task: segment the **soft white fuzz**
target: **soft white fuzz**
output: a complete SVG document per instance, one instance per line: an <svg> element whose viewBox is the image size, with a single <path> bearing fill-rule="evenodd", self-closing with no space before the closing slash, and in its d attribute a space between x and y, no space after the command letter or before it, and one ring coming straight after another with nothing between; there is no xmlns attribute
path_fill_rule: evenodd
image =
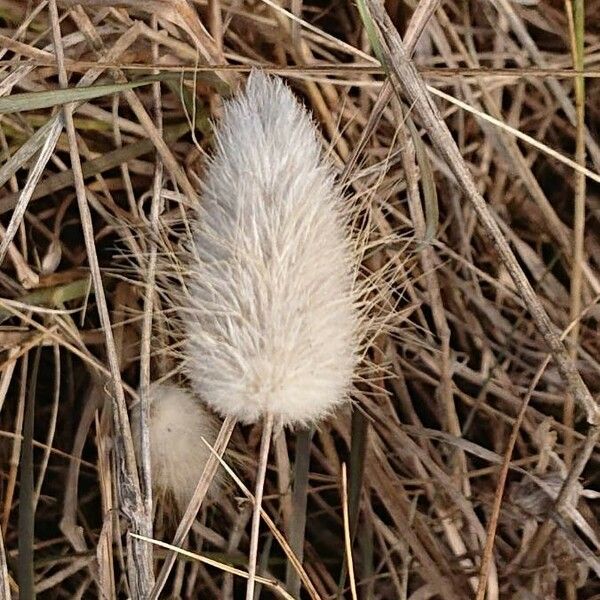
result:
<svg viewBox="0 0 600 600"><path fill-rule="evenodd" d="M320 419L346 398L356 361L357 323L353 289L352 256L341 197L335 185L331 168L325 161L313 122L285 84L256 70L248 78L245 92L226 104L223 117L215 133L215 152L208 166L191 250L189 290L192 306L185 317L188 338L187 371L197 393L221 415L232 415L242 422L254 422L270 412L279 425L306 423Z"/></svg>
<svg viewBox="0 0 600 600"><path fill-rule="evenodd" d="M216 429L215 418L186 390L168 384L153 384L150 389L150 419L149 424L150 454L153 486L157 495L172 497L180 511L185 510L201 476L210 451L202 441L203 436L211 445L216 437ZM132 430L135 447L139 457L140 440L139 417L139 403L132 412ZM217 488L213 487L212 492Z"/></svg>

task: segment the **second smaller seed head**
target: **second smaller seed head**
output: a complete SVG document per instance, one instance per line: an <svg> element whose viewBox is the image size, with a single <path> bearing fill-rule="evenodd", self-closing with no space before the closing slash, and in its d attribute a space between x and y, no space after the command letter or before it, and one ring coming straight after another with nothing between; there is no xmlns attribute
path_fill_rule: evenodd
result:
<svg viewBox="0 0 600 600"><path fill-rule="evenodd" d="M211 446L216 438L217 427L214 416L186 390L169 384L153 384L150 389L150 408L149 431L153 488L157 496L173 500L180 511L185 510L201 476L210 451L202 441L203 436ZM140 450L140 409L139 404L132 410L132 432L136 451L139 458ZM208 494L216 494L218 487L214 482Z"/></svg>

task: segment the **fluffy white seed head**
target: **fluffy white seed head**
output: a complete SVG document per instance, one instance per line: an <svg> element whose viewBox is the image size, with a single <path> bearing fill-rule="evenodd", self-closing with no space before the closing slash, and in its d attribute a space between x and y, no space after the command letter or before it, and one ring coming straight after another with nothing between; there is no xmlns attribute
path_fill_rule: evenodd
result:
<svg viewBox="0 0 600 600"><path fill-rule="evenodd" d="M221 415L233 415L242 422L255 422L269 411L282 426L319 420L347 397L357 357L357 315L353 285L352 253L343 203L310 117L282 81L255 70L250 76L244 92L225 105L223 117L215 132L215 151L205 175L201 205L195 225L189 269L190 312L185 316L187 333L187 372L197 393Z"/></svg>
<svg viewBox="0 0 600 600"><path fill-rule="evenodd" d="M217 427L214 416L186 390L168 384L153 384L150 388L150 412L149 427L150 453L153 487L157 496L172 498L180 511L185 510L201 476L210 451L202 441L203 436L211 445L216 438ZM139 458L140 446L140 407L138 403L132 412L132 431L135 447ZM208 494L215 494L219 486L214 483Z"/></svg>

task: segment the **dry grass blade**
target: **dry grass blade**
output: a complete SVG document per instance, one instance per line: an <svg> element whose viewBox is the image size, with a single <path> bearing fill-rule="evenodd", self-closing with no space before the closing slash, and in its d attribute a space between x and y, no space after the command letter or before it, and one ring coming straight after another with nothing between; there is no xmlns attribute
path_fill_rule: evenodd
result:
<svg viewBox="0 0 600 600"><path fill-rule="evenodd" d="M118 484L120 488L120 501L122 509L129 519L133 530L144 534L151 530L151 515L146 514L143 506L124 394L111 324L95 246L92 221L85 188L73 118L73 105L65 105L64 110L65 127L68 135L71 164L73 170L76 193L86 245L87 254L101 322L104 330L109 366L111 373L111 392L113 404L113 418L115 430L115 446L120 466ZM133 597L145 597L149 594L154 582L152 561L146 545L134 542L128 553L128 566L129 582ZM55 48L59 67L59 76L62 87L66 87L67 81L63 61L61 35L56 0L50 0L49 4Z"/></svg>
<svg viewBox="0 0 600 600"><path fill-rule="evenodd" d="M64 304L73 300L85 297L89 293L90 281L89 276L67 284L39 289L24 295L17 300L23 306L29 305L30 307L43 306L54 308L61 308ZM13 315L10 311L0 309L0 323Z"/></svg>
<svg viewBox="0 0 600 600"><path fill-rule="evenodd" d="M273 433L274 419L273 415L269 413L264 419L256 478L250 544L248 577L246 593L246 600L253 600L255 595L255 584L257 564L260 523L260 517L262 510L262 502L271 438Z"/></svg>
<svg viewBox="0 0 600 600"><path fill-rule="evenodd" d="M48 141L53 139L61 132L63 125L62 115L58 115L37 130L35 134L13 155L0 167L0 185L4 185L13 176L17 170L25 164L42 148L52 143Z"/></svg>
<svg viewBox="0 0 600 600"><path fill-rule="evenodd" d="M53 107L76 102L80 102L115 94L147 85L153 84L158 78L150 77L140 81L117 84L105 84L88 87L81 87L43 92L35 92L19 94L14 94L5 98L0 98L0 115Z"/></svg>
<svg viewBox="0 0 600 600"><path fill-rule="evenodd" d="M50 457L52 447L56 430L56 426L60 399L60 383L61 379L60 360L60 346L56 343L52 345L54 362L53 395L53 400L46 441L46 446L40 468L37 482L35 488L33 502L34 510L34 514L39 502L41 491Z"/></svg>
<svg viewBox="0 0 600 600"><path fill-rule="evenodd" d="M163 185L163 162L157 159L154 173L150 214L151 233L153 237L150 241L150 254L145 282L146 286L144 298L140 364L140 421L139 425L140 437L140 465L142 498L146 515L148 515L150 536L152 536L152 527L151 516L153 512L153 493L151 455L149 434L150 418L150 366L151 342L155 296L155 285L157 258L158 250L156 240L158 236L159 217L161 210L161 200L160 195ZM157 82L153 87L154 104L156 125L158 131L163 135L163 123L160 92L160 86ZM155 43L152 49L153 57L157 58L157 47ZM153 19L154 28L157 28L156 19Z"/></svg>
<svg viewBox="0 0 600 600"><path fill-rule="evenodd" d="M194 553L170 544L135 534L129 534L134 537L147 542L166 549L177 554L199 561L231 574L248 579L249 575L247 572L216 561L204 556ZM256 582L260 583L274 590L279 595L287 600L294 600L294 597L289 594L284 590L279 582L267 578L256 576Z"/></svg>
<svg viewBox="0 0 600 600"><path fill-rule="evenodd" d="M0 264L3 262L9 247L21 223L30 199L53 152L56 139L49 135L44 141L37 155L35 163L29 172L27 182L20 195L13 213L8 227L4 233L0 245Z"/></svg>
<svg viewBox="0 0 600 600"><path fill-rule="evenodd" d="M574 361L577 357L576 349L579 342L580 330L578 316L581 310L583 291L582 265L585 261L584 242L585 235L586 197L586 180L583 173L579 172L575 174L574 228L573 264L571 277L570 296L570 318L577 321L571 333L572 355ZM571 44L574 66L578 70L584 70L585 35L584 14L584 5L583 0L575 0L574 4L569 0L565 0L565 8L570 26ZM586 162L585 89L585 81L582 77L578 77L575 82L575 104L577 120L576 147L576 159L579 165L585 166ZM570 396L566 399L563 411L563 423L571 429L574 425L574 414L575 410L573 398ZM570 467L573 457L573 439L570 435L566 441L566 447L565 464Z"/></svg>
<svg viewBox="0 0 600 600"><path fill-rule="evenodd" d="M346 467L345 462L342 466L342 494L343 498L342 502L344 529L344 536L346 556L351 592L353 600L358 600L358 596L356 586L353 557L349 515L348 506L348 491Z"/></svg>
<svg viewBox="0 0 600 600"><path fill-rule="evenodd" d="M437 232L439 224L439 213L438 200L432 166L425 150L425 147L409 115L407 117L407 123L414 146L416 158L421 177L423 193L423 200L425 207L425 230L422 234L422 238L421 245L429 245L434 238Z"/></svg>
<svg viewBox="0 0 600 600"><path fill-rule="evenodd" d="M364 475L368 445L368 439L370 427L368 418L359 410L354 410L352 415L351 432L350 465L349 489L347 502L348 506L350 538L351 542L354 542L357 532L360 515L361 496L364 484ZM346 561L342 567L338 588L338 593L341 593L346 584L347 568L348 563Z"/></svg>

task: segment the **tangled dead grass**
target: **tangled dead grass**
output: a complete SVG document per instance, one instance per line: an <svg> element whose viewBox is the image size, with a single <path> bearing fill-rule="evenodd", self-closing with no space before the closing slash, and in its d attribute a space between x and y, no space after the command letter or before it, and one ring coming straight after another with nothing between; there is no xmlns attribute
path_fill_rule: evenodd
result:
<svg viewBox="0 0 600 600"><path fill-rule="evenodd" d="M356 387L354 410L344 410L313 431L288 432L276 438L269 465L263 507L270 526L260 545L261 596L328 598L591 598L600 594L597 411L593 397L600 392L599 337L600 249L598 51L598 0L466 3L430 0L386 2L387 17L376 2L341 3L193 0L0 1L0 100L1 268L1 492L0 596L25 597L148 597L168 551L127 535L128 531L171 542L180 516L157 511L153 529L146 515L148 478L136 469L127 410L154 380L181 380L180 341L172 332L168 288L185 275L161 269L163 253L177 252L211 144L210 118L219 118L221 102L255 64L284 77L312 112L346 191L363 206L355 227L365 232L363 271L384 283L374 304L386 317L374 334ZM179 557L162 593L173 597L236 598L243 592L251 506L242 488L231 478L227 489L189 522L190 533L178 538L203 559ZM237 427L224 461L252 489L260 434L255 427ZM304 555L302 570L291 554Z"/></svg>

